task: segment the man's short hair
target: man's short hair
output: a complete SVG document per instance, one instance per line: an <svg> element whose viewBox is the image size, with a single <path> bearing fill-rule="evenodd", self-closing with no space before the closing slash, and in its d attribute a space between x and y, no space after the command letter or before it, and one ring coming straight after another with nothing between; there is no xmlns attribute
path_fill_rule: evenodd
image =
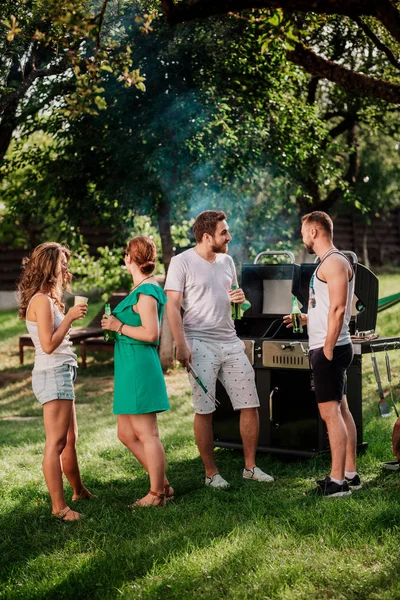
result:
<svg viewBox="0 0 400 600"><path fill-rule="evenodd" d="M203 235L206 233L214 237L216 231L217 223L226 219L226 214L222 211L206 210L201 213L197 216L193 226L193 231L195 239L197 243L202 243Z"/></svg>
<svg viewBox="0 0 400 600"><path fill-rule="evenodd" d="M322 211L314 211L307 214L302 217L302 223L306 223L308 224L315 223L320 225L327 235L331 238L333 237L333 224L332 220L328 214Z"/></svg>

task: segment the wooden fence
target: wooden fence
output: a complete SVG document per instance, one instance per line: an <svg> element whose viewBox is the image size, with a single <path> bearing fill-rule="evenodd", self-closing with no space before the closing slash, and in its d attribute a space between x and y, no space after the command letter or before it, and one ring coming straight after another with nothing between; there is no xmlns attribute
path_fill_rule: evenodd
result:
<svg viewBox="0 0 400 600"><path fill-rule="evenodd" d="M370 225L365 225L360 217L354 214L338 216L334 222L334 237L335 243L340 249L353 250L358 256L361 263L377 266L392 264L400 264L400 210L389 213L384 219L375 218ZM15 284L20 272L21 261L28 251L17 249L12 249L0 246L0 291L15 291ZM84 232L89 247L92 252L98 247L110 244L106 228L87 228Z"/></svg>
<svg viewBox="0 0 400 600"><path fill-rule="evenodd" d="M400 265L400 210L390 212L384 219L378 218L374 218L370 224L366 225L358 215L342 215L337 217L334 222L334 238L335 244L338 248L355 251L360 261L367 266L370 264L375 266L390 265Z"/></svg>

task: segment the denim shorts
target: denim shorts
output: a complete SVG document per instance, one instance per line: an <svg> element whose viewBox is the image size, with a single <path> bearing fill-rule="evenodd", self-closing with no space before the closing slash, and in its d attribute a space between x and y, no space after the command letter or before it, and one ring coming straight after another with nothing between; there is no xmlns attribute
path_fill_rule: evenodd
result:
<svg viewBox="0 0 400 600"><path fill-rule="evenodd" d="M42 370L33 370L32 375L32 386L35 396L42 405L48 402L59 399L64 399L74 401L75 399L74 384L77 373L77 369L74 365L65 364L50 369Z"/></svg>

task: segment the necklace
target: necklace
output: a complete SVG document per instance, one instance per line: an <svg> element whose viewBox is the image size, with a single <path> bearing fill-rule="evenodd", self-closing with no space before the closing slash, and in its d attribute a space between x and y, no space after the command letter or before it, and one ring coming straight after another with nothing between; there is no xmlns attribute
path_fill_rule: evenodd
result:
<svg viewBox="0 0 400 600"><path fill-rule="evenodd" d="M334 250L337 250L335 249L337 248L333 247L331 248L327 251L324 254L320 259L320 264L328 254Z"/></svg>
<svg viewBox="0 0 400 600"><path fill-rule="evenodd" d="M138 287L146 280L151 278L152 277L154 276L152 275L150 275L146 277L142 280L136 285L132 288L131 292L132 292Z"/></svg>

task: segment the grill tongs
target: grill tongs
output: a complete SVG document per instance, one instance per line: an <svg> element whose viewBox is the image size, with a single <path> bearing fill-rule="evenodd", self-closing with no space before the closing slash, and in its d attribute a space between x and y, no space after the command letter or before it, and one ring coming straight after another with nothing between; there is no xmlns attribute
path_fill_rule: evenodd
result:
<svg viewBox="0 0 400 600"><path fill-rule="evenodd" d="M374 351L371 345L371 358L373 366L375 378L377 383L379 397L380 399L378 405L379 410L382 417L390 417L390 411L389 406L385 398L382 386L379 370L377 359Z"/></svg>

